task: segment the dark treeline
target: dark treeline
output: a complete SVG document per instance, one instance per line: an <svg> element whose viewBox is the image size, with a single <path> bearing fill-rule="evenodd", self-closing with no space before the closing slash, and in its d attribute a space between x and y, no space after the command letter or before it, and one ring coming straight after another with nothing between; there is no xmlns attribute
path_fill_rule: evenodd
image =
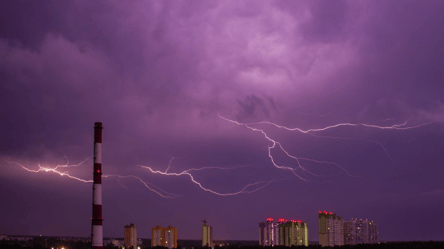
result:
<svg viewBox="0 0 444 249"><path fill-rule="evenodd" d="M63 240L55 238L41 238L37 237L32 240L28 241L4 240L0 241L0 249L61 249L62 247L65 249L91 249L91 242ZM415 242L392 242L376 244L363 244L351 246L342 246L340 247L336 246L333 248L342 249L390 249L394 248L399 249L440 249L444 248L444 241L429 241L427 242L421 241ZM215 246L214 249L240 249L238 248L247 249L291 249L288 247L284 247L280 246L270 247L253 246L243 245L240 243L235 243L228 246ZM188 243L184 240L178 245L177 249L212 249L207 247L193 246L189 246L195 243ZM168 248L159 246L151 248L147 242L140 246L143 249L168 249ZM319 249L323 247L317 245L311 245L307 247L290 247L293 248L308 248L306 249L315 248ZM111 244L110 244L103 247L105 249L122 249Z"/></svg>
<svg viewBox="0 0 444 249"><path fill-rule="evenodd" d="M59 248L58 249L62 248L69 249L91 249L91 243L87 242L70 240L61 240L57 238L47 237L35 237L31 240L27 241L18 241L13 239L0 241L0 248L3 249L48 249L55 248L53 249Z"/></svg>
<svg viewBox="0 0 444 249"><path fill-rule="evenodd" d="M400 249L440 249L444 248L444 241L440 242L431 241L427 242L419 241L417 242L394 242L375 244L362 244L351 246L336 246L331 248L344 249L393 249L391 248ZM311 245L307 247L301 246L295 246L289 247L291 248L308 248L306 249L315 248L319 249L322 248L328 248L326 247L322 247L319 245ZM264 247L258 246L242 246L242 249L265 249ZM236 249L241 246L234 246L214 247L220 249ZM273 247L266 247L269 249L289 249L288 247L278 246Z"/></svg>

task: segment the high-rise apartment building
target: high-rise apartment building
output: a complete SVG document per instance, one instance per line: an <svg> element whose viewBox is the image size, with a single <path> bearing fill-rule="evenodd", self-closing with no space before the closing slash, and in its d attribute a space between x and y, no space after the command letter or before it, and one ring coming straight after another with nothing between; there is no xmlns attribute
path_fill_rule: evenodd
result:
<svg viewBox="0 0 444 249"><path fill-rule="evenodd" d="M206 223L208 222L205 220L204 219L204 223L202 226L202 245L203 247L207 246L208 247L212 247L213 245L213 229L210 225L209 227Z"/></svg>
<svg viewBox="0 0 444 249"><path fill-rule="evenodd" d="M131 246L134 249L138 248L137 247L137 227L132 222L130 225L126 225L124 228L124 244L126 249L130 249Z"/></svg>
<svg viewBox="0 0 444 249"><path fill-rule="evenodd" d="M378 237L377 224L372 221L360 219L351 219L351 221L344 221L344 242L346 245L367 244L373 244L377 243Z"/></svg>
<svg viewBox="0 0 444 249"><path fill-rule="evenodd" d="M356 235L355 237L356 232L355 230L356 228L355 223L352 221L344 221L344 225L343 223L344 229L344 244L347 245L356 245Z"/></svg>
<svg viewBox="0 0 444 249"><path fill-rule="evenodd" d="M318 222L319 220L319 244L322 246L329 246L329 247L337 245L340 246L344 245L344 236L343 219L335 214L331 212L325 212L319 211Z"/></svg>
<svg viewBox="0 0 444 249"><path fill-rule="evenodd" d="M151 228L151 247L159 246L163 246L162 242L165 240L162 227L158 225L157 227Z"/></svg>
<svg viewBox="0 0 444 249"><path fill-rule="evenodd" d="M173 226L169 226L166 228L164 228L165 238L165 247L172 248L176 248L177 246L177 228L171 227Z"/></svg>
<svg viewBox="0 0 444 249"><path fill-rule="evenodd" d="M166 228L162 228L161 226L157 226L151 229L151 245L152 247L159 246L163 246L171 249L172 248L177 248L177 228L171 227L173 226L169 226Z"/></svg>
<svg viewBox="0 0 444 249"><path fill-rule="evenodd" d="M263 222L259 223L259 245L262 246L272 246L279 245L279 228L277 223L273 221L273 218L267 218L265 222Z"/></svg>
<svg viewBox="0 0 444 249"><path fill-rule="evenodd" d="M299 220L291 220L284 223L278 225L279 229L279 245L286 246L308 246L308 227L306 223Z"/></svg>
<svg viewBox="0 0 444 249"><path fill-rule="evenodd" d="M372 221L369 224L369 243L372 244L377 244L378 242L378 226L376 222Z"/></svg>

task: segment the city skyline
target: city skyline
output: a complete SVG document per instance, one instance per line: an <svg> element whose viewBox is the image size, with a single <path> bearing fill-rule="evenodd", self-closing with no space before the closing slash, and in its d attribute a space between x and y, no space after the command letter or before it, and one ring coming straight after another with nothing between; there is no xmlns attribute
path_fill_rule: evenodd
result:
<svg viewBox="0 0 444 249"><path fill-rule="evenodd" d="M444 46L444 1L411 1L404 3L381 1L210 1L80 1L0 1L0 114L0 192L3 198L0 207L0 234L88 237L94 229L107 238L121 237L124 225L135 223L139 237L149 239L153 226L171 224L179 232L178 239L202 239L202 220L207 220L214 229L213 240L258 240L258 223L270 217L302 220L309 228L308 241L318 241L318 210L333 210L346 221L358 217L376 221L379 241L444 240L444 231L437 219L444 208L444 153ZM103 123L101 144L94 142L94 122ZM95 162L95 147L100 153L100 160Z"/></svg>

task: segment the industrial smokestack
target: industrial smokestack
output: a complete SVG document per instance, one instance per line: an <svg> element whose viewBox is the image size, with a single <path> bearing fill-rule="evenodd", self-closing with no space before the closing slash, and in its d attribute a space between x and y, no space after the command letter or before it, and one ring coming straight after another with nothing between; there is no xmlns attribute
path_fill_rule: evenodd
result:
<svg viewBox="0 0 444 249"><path fill-rule="evenodd" d="M94 169L93 176L94 174L93 191L93 200L92 223L91 235L92 243L92 249L103 249L103 239L102 220L103 222L102 213L102 195L101 180L102 170L101 166L102 160L101 148L102 142L102 122L96 122L94 129Z"/></svg>

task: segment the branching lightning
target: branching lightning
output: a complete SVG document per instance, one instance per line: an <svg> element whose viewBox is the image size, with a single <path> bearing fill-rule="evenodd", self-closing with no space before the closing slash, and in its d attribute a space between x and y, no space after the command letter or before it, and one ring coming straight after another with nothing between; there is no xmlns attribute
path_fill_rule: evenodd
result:
<svg viewBox="0 0 444 249"><path fill-rule="evenodd" d="M150 183L148 183L144 181L140 178L136 176L132 175L125 175L123 176L115 174L111 174L113 175L102 175L103 178L113 177L122 178L132 178L137 180L148 189L153 192L164 198L174 198L178 197L178 195L170 193L164 190L163 190L156 186Z"/></svg>
<svg viewBox="0 0 444 249"><path fill-rule="evenodd" d="M359 140L368 142L376 144L380 146L389 159L393 162L393 160L389 153L382 143L377 141L360 138L344 137L339 137L320 135L316 135L312 133L327 131L327 130L342 127L362 127L373 128L383 130L406 130L418 128L434 123L435 122L430 122L413 126L407 126L408 120L401 124L395 124L391 126L381 126L369 124L364 124L342 123L338 124L329 126L322 128L303 130L299 128L290 128L266 121L259 122L254 124L266 124L274 126L278 128L283 129L290 131L296 131L313 136L319 138L323 138L341 140Z"/></svg>
<svg viewBox="0 0 444 249"><path fill-rule="evenodd" d="M248 124L241 123L237 121L228 119L223 117L218 114L219 118L237 125L243 126L253 131L262 133L265 138L272 143L272 145L268 147L268 156L274 166L275 167L279 169L291 171L295 176L304 181L308 181L308 179L307 179L297 172L297 169L288 166L278 165L275 161L274 157L272 155L272 150L278 146L287 156L295 160L299 169L306 173L317 176L317 175L311 172L304 168L300 162L301 158L300 160L298 157L292 155L284 149L280 142L276 141L269 137L265 131L261 129L252 127ZM349 176L350 174L346 170L341 167Z"/></svg>
<svg viewBox="0 0 444 249"><path fill-rule="evenodd" d="M262 134L271 144L267 146L268 156L274 167L281 170L289 171L301 180L308 181L307 175L318 177L324 177L324 175L317 175L306 168L302 162L310 162L320 164L332 165L354 178L346 169L337 163L333 162L297 156L289 153L280 142L274 139L262 129L256 127L260 125L269 125L292 132L298 132L320 138L340 140L361 140L377 144L382 148L389 158L393 161L388 152L381 142L360 138L348 137L339 137L324 135L322 133L330 130L342 127L360 127L384 130L405 130L417 128L433 123L433 122L412 126L407 126L408 121L401 124L396 124L389 126L381 126L369 124L365 124L341 123L320 128L303 129L299 128L291 128L266 121L254 123L243 123L223 117L218 114L218 117L228 122ZM252 193L258 191L279 180L259 181L247 184L239 190L234 192L224 193L218 192L203 185L200 181L196 180L196 176L193 172L209 170L233 170L245 167L250 167L249 165L232 167L211 167L193 168L181 171L180 173L171 172L172 163L175 158L171 157L165 171L155 170L150 166L137 165L147 170L152 174L174 177L186 176L195 184L204 191L221 196L229 196ZM84 179L71 174L65 169L73 167L78 167L84 165L91 157L87 158L78 164L69 164L69 159L65 156L67 163L53 167L45 167L37 163L38 169L31 169L19 163L5 160L6 162L18 165L23 169L29 172L36 173L54 173L58 175L86 183L92 183L94 180ZM141 183L144 187L156 194L164 198L177 198L178 195L170 193L154 185L143 180L139 177L134 175L123 175L114 174L110 175L102 175L103 178L134 179ZM279 150L284 153L287 157L294 161L296 166L279 165L272 154L275 149Z"/></svg>
<svg viewBox="0 0 444 249"><path fill-rule="evenodd" d="M245 166L238 166L229 168L219 167L212 167L194 168L183 171L180 173L168 173L172 163L175 158L173 156L169 161L167 169L163 172L154 170L150 167L146 166L139 166L149 170L151 173L169 176L179 176L186 175L190 178L192 182L199 186L202 190L221 196L230 196L240 194L252 193L261 189L278 180L264 181L260 181L246 185L240 190L236 192L226 193L220 193L205 187L199 182L195 178L190 172L214 169L219 170L231 170L245 167L249 167L249 165ZM68 158L68 163L64 165L58 165L55 167L44 167L38 164L39 169L35 170L31 169L19 163L5 160L6 162L19 165L23 169L29 172L35 173L46 172L46 173L50 172L82 182L87 183L92 183L92 180L83 179L72 175L66 171L60 171L60 168L75 167L83 165L90 157L80 163L75 165L70 165ZM178 195L170 193L154 185L143 180L139 177L132 175L124 175L112 174L110 175L102 175L102 178L116 178L125 179L130 178L135 179L141 183L145 187L149 190L164 198L177 198Z"/></svg>
<svg viewBox="0 0 444 249"><path fill-rule="evenodd" d="M91 183L94 181L80 178L72 175L66 171L60 171L61 168L76 167L80 166L90 159L90 156L79 164L70 165L68 160L67 164L63 165L58 165L52 168L50 167L44 167L39 164L37 164L39 168L36 170L31 169L19 163L6 160L5 161L9 163L19 165L23 169L29 172L36 173L44 172L46 173L50 172L82 182L87 183ZM126 175L124 176L116 174L110 175L102 175L102 178L110 178L114 177L119 178L132 178L137 180L148 189L153 192L164 198L175 198L178 196L173 194L169 193L150 183L145 182L139 177L131 175Z"/></svg>
<svg viewBox="0 0 444 249"><path fill-rule="evenodd" d="M375 128L383 130L385 129L398 130L405 130L417 128L428 125L429 125L435 122L430 122L414 126L405 127L409 121L405 121L405 122L401 124L397 124L390 126L382 126L367 124L340 123L322 128L317 128L304 130L299 128L290 128L283 126L267 121L261 121L261 122L245 124L238 123L244 125L266 124L274 126L281 129L285 129L289 131L296 131L307 134L307 133L324 131L335 128L346 126L356 127L360 126L365 127ZM227 121L234 122L236 121L230 120L219 115L217 115L221 118Z"/></svg>
<svg viewBox="0 0 444 249"><path fill-rule="evenodd" d="M299 170L305 175L305 173L315 176L319 176L308 170L301 164L301 161L308 161L321 164L329 164L334 165L347 174L347 175L352 176L345 168L336 163L308 158L299 157L292 155L284 148L280 142L273 139L262 129L253 127L253 126L262 124L271 125L280 129L284 129L288 131L294 132L294 131L320 138L339 139L345 139L362 140L378 144L385 152L391 161L393 161L385 147L379 142L371 140L367 140L360 138L350 138L325 136L314 134L315 133L321 132L340 127L362 127L379 129L384 130L405 130L417 128L434 123L433 122L412 126L407 126L408 120L401 124L397 124L390 126L382 126L367 124L341 123L321 128L315 128L304 130L300 128L291 128L273 123L268 121L264 121L253 123L243 123L223 117L218 113L218 117L228 122L241 126L243 126L253 131L262 133L265 138L273 144L268 146L268 155L274 167L284 170L287 170L291 172L301 180L308 181L308 180L296 171ZM292 159L296 162L297 167L295 168L287 166L277 165L271 151L277 147L286 154L286 156Z"/></svg>
<svg viewBox="0 0 444 249"><path fill-rule="evenodd" d="M166 168L165 173L170 169L172 162L172 161L176 158L172 157L171 158L169 161L169 163L167 169Z"/></svg>
<svg viewBox="0 0 444 249"><path fill-rule="evenodd" d="M57 174L61 176L65 176L72 179L83 182L88 183L94 182L92 181L94 180L89 180L83 179L70 175L67 171L63 172L60 171L59 168L75 167L80 166L86 162L90 157L80 163L76 165L69 165L69 160L66 165L57 165L56 167L52 168L48 167L44 167L39 164L37 164L39 168L36 170L32 170L17 162L13 162L5 160L6 162L19 165L20 167L29 172L37 173L42 172L52 172Z"/></svg>
<svg viewBox="0 0 444 249"><path fill-rule="evenodd" d="M220 193L210 189L203 186L202 183L198 182L195 178L190 172L195 171L199 171L212 169L225 170L230 170L239 168L244 167L250 167L248 166L239 166L227 168L223 167L210 167L194 168L183 171L180 173L169 173L167 172L170 167L170 164L164 172L162 171L154 170L150 167L141 165L138 166L147 169L152 173L157 174L168 176L181 176L185 175L189 177L192 182L197 185L203 190L220 196L231 196L239 194L243 194L252 193L257 191L267 186L273 182L279 181L278 180L264 181L260 181L253 183L245 185L242 189L236 192L226 193ZM169 161L171 165L171 163L174 158Z"/></svg>

